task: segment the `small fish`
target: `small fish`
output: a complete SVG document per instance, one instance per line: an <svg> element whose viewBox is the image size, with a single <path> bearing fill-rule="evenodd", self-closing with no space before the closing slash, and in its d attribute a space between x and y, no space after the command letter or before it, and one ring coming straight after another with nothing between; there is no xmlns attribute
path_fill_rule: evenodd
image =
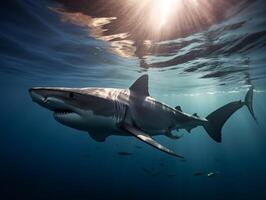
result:
<svg viewBox="0 0 266 200"><path fill-rule="evenodd" d="M90 157L90 154L84 154L83 157L86 158Z"/></svg>
<svg viewBox="0 0 266 200"><path fill-rule="evenodd" d="M210 172L206 175L209 177L217 176L219 173L220 172L216 171L214 172Z"/></svg>
<svg viewBox="0 0 266 200"><path fill-rule="evenodd" d="M136 145L134 146L138 149L141 149L142 147L138 145Z"/></svg>
<svg viewBox="0 0 266 200"><path fill-rule="evenodd" d="M141 168L142 170L143 171L146 173L149 174L152 172L150 170L143 167Z"/></svg>
<svg viewBox="0 0 266 200"><path fill-rule="evenodd" d="M183 158L184 159L180 159L177 161L186 162L187 162L187 160Z"/></svg>
<svg viewBox="0 0 266 200"><path fill-rule="evenodd" d="M117 153L122 156L128 156L133 154L128 152L122 151Z"/></svg>
<svg viewBox="0 0 266 200"><path fill-rule="evenodd" d="M215 159L215 162L220 163L222 161L219 159Z"/></svg>

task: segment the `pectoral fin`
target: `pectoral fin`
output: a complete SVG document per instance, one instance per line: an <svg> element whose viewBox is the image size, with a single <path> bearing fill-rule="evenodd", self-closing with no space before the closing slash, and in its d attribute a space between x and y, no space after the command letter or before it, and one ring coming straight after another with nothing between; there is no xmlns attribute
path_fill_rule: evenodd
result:
<svg viewBox="0 0 266 200"><path fill-rule="evenodd" d="M173 151L163 146L156 141L148 135L142 131L129 125L124 125L123 128L125 130L133 135L144 142L164 152L179 158L185 158L182 156L178 155Z"/></svg>
<svg viewBox="0 0 266 200"><path fill-rule="evenodd" d="M89 132L89 134L91 137L93 139L98 142L104 142L109 135L102 133L93 132Z"/></svg>

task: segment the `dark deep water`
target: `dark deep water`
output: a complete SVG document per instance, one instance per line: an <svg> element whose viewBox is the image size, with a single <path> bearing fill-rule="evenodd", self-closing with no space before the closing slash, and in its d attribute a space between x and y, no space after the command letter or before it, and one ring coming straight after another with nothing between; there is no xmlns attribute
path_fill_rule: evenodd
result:
<svg viewBox="0 0 266 200"><path fill-rule="evenodd" d="M74 1L10 0L0 4L0 87L1 95L0 108L1 112L0 133L0 199L197 199L266 199L266 73L266 5L264 1L230 1L213 10L208 15L212 20L205 23L206 19L195 19L197 26L191 25L180 30L176 27L172 30L167 25L161 37L143 31L147 24L136 23L140 19L132 14L134 6L121 14L120 9L124 9L126 3L120 8L119 1L109 1L114 3L104 7L104 1ZM158 141L186 157L186 163L159 151L132 137L110 136L105 143L97 143L87 133L68 128L55 121L49 111L34 104L28 94L28 89L33 86L94 87L114 87L127 88L143 73L149 74L150 95L172 106L181 105L182 109L188 113L196 112L201 116L206 116L219 107L231 101L243 99L248 87L252 84L255 88L254 99L254 108L258 124L252 118L246 107L235 113L227 122L223 129L223 142L219 144L210 139L203 128L197 128L188 133L184 130L179 131L185 136L178 140L172 140L163 136L155 137ZM195 176L195 173L207 172L219 171L217 177ZM185 19L180 18L180 24L185 23Z"/></svg>

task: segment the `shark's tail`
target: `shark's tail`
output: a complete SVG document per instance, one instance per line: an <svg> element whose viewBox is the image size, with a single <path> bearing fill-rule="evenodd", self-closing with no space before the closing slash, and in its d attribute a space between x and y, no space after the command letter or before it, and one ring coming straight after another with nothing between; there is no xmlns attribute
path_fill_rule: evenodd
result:
<svg viewBox="0 0 266 200"><path fill-rule="evenodd" d="M257 120L254 113L253 106L253 86L251 86L248 91L245 97L245 102L244 102L245 104L248 108L254 120L257 121Z"/></svg>
<svg viewBox="0 0 266 200"><path fill-rule="evenodd" d="M253 109L253 87L251 87L247 93L245 97L245 101L244 102L240 101L237 101L229 103L221 107L210 114L205 118L209 121L208 122L204 124L204 127L207 132L211 138L220 143L222 140L221 131L224 124L230 117L230 116L244 105L246 105L248 108L253 118L256 120Z"/></svg>

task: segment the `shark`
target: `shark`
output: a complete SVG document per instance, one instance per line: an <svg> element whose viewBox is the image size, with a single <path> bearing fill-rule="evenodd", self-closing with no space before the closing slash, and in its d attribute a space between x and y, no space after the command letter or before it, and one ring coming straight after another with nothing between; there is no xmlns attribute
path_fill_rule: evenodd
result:
<svg viewBox="0 0 266 200"><path fill-rule="evenodd" d="M213 140L219 143L222 141L222 127L232 114L244 106L246 106L255 120L256 120L253 109L253 87L250 87L245 97L244 101L237 101L231 102L219 108L205 117L200 117L197 113L191 114L183 112L180 106L172 107L164 103L158 101L150 96L148 86L148 75L144 74L135 81L130 87L125 89L111 88L98 88L94 87L78 88L46 87L33 87L29 89L29 93L33 101L45 108L53 112L53 116L55 120L64 125L72 128L88 132L91 137L98 142L104 142L108 136L112 135L129 136L133 136L146 143L166 153L180 158L184 158L183 156L166 147L155 140L153 136L164 135L172 139L179 139L173 132L180 129L184 129L189 132L198 126L202 126Z"/></svg>

